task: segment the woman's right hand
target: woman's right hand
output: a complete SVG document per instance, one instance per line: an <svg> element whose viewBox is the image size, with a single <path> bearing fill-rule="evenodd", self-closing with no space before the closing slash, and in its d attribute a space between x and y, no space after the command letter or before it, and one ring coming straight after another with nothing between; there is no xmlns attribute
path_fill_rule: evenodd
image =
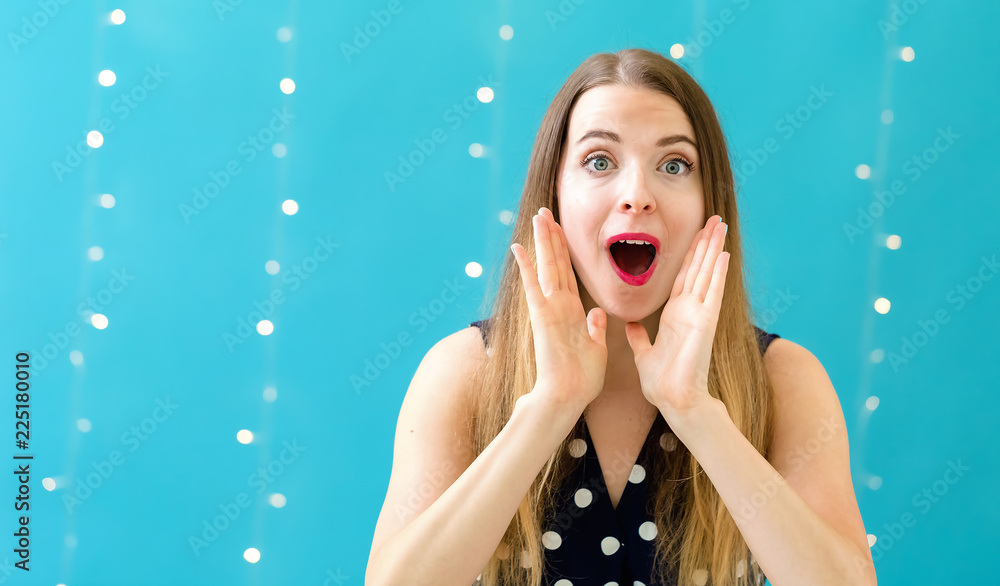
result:
<svg viewBox="0 0 1000 586"><path fill-rule="evenodd" d="M607 359L606 335L607 317L603 309L596 307L586 315L579 294L566 240L561 227L556 223L550 210L543 208L533 218L534 237L537 263L537 273L527 252L519 243L510 246L519 267L527 301L532 331L536 365L536 380L532 395L537 393L558 408L578 408L581 412L603 390Z"/></svg>

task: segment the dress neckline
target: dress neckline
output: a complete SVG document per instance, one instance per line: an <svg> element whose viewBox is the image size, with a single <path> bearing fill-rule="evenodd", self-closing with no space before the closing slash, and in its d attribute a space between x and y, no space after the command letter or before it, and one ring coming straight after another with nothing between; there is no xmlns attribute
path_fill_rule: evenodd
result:
<svg viewBox="0 0 1000 586"><path fill-rule="evenodd" d="M586 457L591 461L595 471L590 474L596 476L599 488L607 498L607 502L612 512L621 524L623 520L620 516L625 501L632 496L633 486L639 483L631 481L633 477L644 479L646 471L643 465L653 436L657 430L663 428L659 425L662 420L666 424L662 415L659 411L646 435L637 457L630 467L629 479L626 483L616 507L611 501L610 491L606 483L606 479L591 435L585 417L581 414L582 436L588 447ZM642 469L636 469L637 465Z"/></svg>

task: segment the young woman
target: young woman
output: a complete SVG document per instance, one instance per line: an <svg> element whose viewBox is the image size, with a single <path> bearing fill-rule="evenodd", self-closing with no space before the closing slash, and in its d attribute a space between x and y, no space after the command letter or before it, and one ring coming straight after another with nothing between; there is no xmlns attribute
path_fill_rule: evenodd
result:
<svg viewBox="0 0 1000 586"><path fill-rule="evenodd" d="M569 77L546 112L533 149L511 247L491 316L441 340L425 356L411 382L399 416L389 488L375 531L365 584L596 586L762 584L765 576L773 586L877 584L866 533L853 490L844 420L837 395L820 362L806 348L753 326L745 289L736 197L724 136L710 101L694 80L673 61L650 51L635 49L591 56Z"/></svg>

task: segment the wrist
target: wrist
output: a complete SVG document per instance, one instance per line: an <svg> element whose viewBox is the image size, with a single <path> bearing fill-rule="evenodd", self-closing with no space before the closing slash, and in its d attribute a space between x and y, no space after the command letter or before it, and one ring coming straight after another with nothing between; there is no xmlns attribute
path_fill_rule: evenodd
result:
<svg viewBox="0 0 1000 586"><path fill-rule="evenodd" d="M710 428L712 424L720 418L729 418L728 412L723 401L710 396L697 406L681 411L677 411L666 408L660 408L661 413L673 432L687 446L697 433Z"/></svg>
<svg viewBox="0 0 1000 586"><path fill-rule="evenodd" d="M530 412L538 417L541 421L545 421L554 427L561 429L565 428L567 432L578 421L586 406L573 402L555 400L547 393L535 387L530 393L523 395L516 400L515 409Z"/></svg>

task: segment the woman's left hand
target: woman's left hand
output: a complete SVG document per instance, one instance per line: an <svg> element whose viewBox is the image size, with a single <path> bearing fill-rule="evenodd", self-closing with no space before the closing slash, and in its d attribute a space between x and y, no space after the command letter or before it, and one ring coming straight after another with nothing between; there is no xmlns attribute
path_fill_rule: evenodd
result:
<svg viewBox="0 0 1000 586"><path fill-rule="evenodd" d="M729 252L722 252L727 226L718 215L713 215L694 238L676 278L670 297L662 311L655 343L651 345L646 328L637 322L626 323L626 335L633 351L643 393L647 400L658 408L671 425L699 408L716 400L709 394L707 385L711 354L728 267Z"/></svg>

